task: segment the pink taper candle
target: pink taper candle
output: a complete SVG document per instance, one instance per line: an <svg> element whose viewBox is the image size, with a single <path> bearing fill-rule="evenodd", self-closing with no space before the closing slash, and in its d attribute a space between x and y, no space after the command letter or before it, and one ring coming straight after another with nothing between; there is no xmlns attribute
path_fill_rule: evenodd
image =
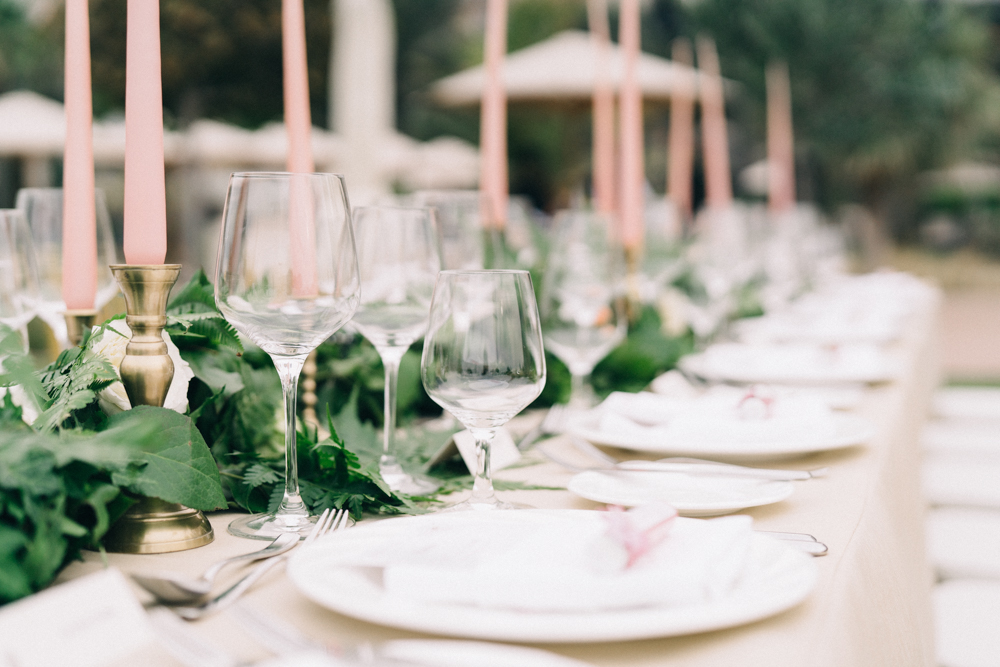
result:
<svg viewBox="0 0 1000 667"><path fill-rule="evenodd" d="M311 146L311 116L310 111L304 10L302 0L282 0L283 71L285 120L288 142L288 152L286 158L287 171L294 173L309 173L315 170ZM292 293L298 297L309 297L318 293L312 193L307 179L293 177L290 184L289 203L289 232L292 274Z"/></svg>
<svg viewBox="0 0 1000 667"><path fill-rule="evenodd" d="M611 55L607 0L588 0L587 6L589 28L594 45L595 73L592 114L593 150L592 154L593 194L596 209L604 213L613 213L616 207L615 178L615 126L614 109L615 99L610 70Z"/></svg>
<svg viewBox="0 0 1000 667"><path fill-rule="evenodd" d="M489 208L488 216L484 216L483 224L488 227L502 228L506 221L509 192L507 164L506 107L506 92L503 77L503 65L506 51L507 31L507 0L487 0L486 27L484 49L485 68L486 74L482 99L480 144L481 156L480 189L485 194Z"/></svg>
<svg viewBox="0 0 1000 667"><path fill-rule="evenodd" d="M787 65L782 62L775 62L768 66L766 77L767 91L767 136L769 208L773 213L782 213L795 207L795 198L794 144L789 76Z"/></svg>
<svg viewBox="0 0 1000 667"><path fill-rule="evenodd" d="M311 117L310 112L305 33L305 20L302 0L282 0L283 73L284 77L284 109L289 148L287 156L287 171L292 172L309 173L315 171L311 147Z"/></svg>
<svg viewBox="0 0 1000 667"><path fill-rule="evenodd" d="M65 77L64 91L66 118L63 182L62 294L68 310L94 309L97 285L97 261L92 119L91 76L88 0L66 0Z"/></svg>
<svg viewBox="0 0 1000 667"><path fill-rule="evenodd" d="M686 221L691 217L693 205L692 178L694 151L694 99L697 92L695 81L691 81L690 89L682 89L675 93L671 98L667 162L667 194ZM693 56L690 41L684 38L674 40L672 50L673 62L689 67L693 66Z"/></svg>
<svg viewBox="0 0 1000 667"><path fill-rule="evenodd" d="M637 66L640 49L640 15L639 0L621 0L619 24L619 43L624 55L624 70L620 93L621 171L620 202L620 240L626 249L634 250L642 245L644 237L644 155L642 95L638 80Z"/></svg>
<svg viewBox="0 0 1000 667"><path fill-rule="evenodd" d="M124 203L124 254L128 264L164 264L167 248L160 48L158 0L127 0L126 86L126 129Z"/></svg>
<svg viewBox="0 0 1000 667"><path fill-rule="evenodd" d="M718 57L714 41L709 38L699 36L697 40L698 63L701 74L700 81L706 200L707 208L721 209L730 208L733 198L730 168L728 139L724 105L724 93Z"/></svg>

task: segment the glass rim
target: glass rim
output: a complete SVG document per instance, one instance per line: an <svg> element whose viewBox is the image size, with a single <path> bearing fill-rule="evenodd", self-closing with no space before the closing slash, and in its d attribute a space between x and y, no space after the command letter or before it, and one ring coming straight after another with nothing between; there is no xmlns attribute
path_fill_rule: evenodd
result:
<svg viewBox="0 0 1000 667"><path fill-rule="evenodd" d="M231 172L230 178L244 178L248 179L257 178L285 178L293 176L302 176L317 177L317 176L328 177L332 176L342 181L346 179L343 174L332 172L298 172L276 171L244 171L242 172Z"/></svg>
<svg viewBox="0 0 1000 667"><path fill-rule="evenodd" d="M439 271L440 274L451 275L494 275L499 274L530 275L529 270L517 269L448 269Z"/></svg>

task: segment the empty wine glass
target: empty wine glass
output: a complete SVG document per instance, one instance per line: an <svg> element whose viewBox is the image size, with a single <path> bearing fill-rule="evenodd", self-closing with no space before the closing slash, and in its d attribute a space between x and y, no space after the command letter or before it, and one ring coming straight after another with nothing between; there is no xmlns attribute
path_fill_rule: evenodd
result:
<svg viewBox="0 0 1000 667"><path fill-rule="evenodd" d="M346 190L341 176L331 174L279 173L236 173L231 176L225 204L216 275L216 303L228 321L271 356L280 377L284 395L286 473L284 495L277 512L240 518L231 523L228 530L236 536L265 539L287 531L307 535L314 521L300 495L297 470L295 423L296 392L299 375L308 354L349 320L357 307L360 289L356 254Z"/></svg>
<svg viewBox="0 0 1000 667"><path fill-rule="evenodd" d="M450 270L477 270L485 267L498 268L491 265L503 260L502 238L498 229L486 227L483 222L489 212L489 199L485 194L474 190L425 190L415 192L410 198L414 206L434 208L441 246L441 258L442 268Z"/></svg>
<svg viewBox="0 0 1000 667"><path fill-rule="evenodd" d="M421 379L430 397L464 424L475 438L478 457L471 499L452 507L456 509L507 509L514 506L496 500L491 479L490 449L496 430L532 402L544 388L546 374L544 352L537 308L530 276L527 271L444 271L439 274L432 302L429 328L425 337L421 365Z"/></svg>
<svg viewBox="0 0 1000 667"><path fill-rule="evenodd" d="M408 348L426 332L435 280L440 269L438 246L431 210L426 208L360 207L353 210L353 215L362 287L361 300L351 324L375 346L383 362L385 373L385 397L383 451L379 465L380 473L391 489L415 495L432 491L439 486L429 480L406 473L396 458L395 439L397 384L400 361Z"/></svg>
<svg viewBox="0 0 1000 667"><path fill-rule="evenodd" d="M51 329L61 347L67 347L69 343L65 319L66 305L62 297L62 260L63 190L59 188L23 188L17 194L16 207L24 212L32 237L38 264L39 296L36 313ZM99 310L118 294L119 288L110 270L110 265L119 263L108 210L103 191L98 188L95 192L97 248L97 290L94 308Z"/></svg>
<svg viewBox="0 0 1000 667"><path fill-rule="evenodd" d="M552 250L543 283L541 313L546 347L568 366L572 377L571 408L588 408L594 402L587 380L597 363L623 341L627 332L627 322L624 312L624 287L625 269L623 248L610 240L610 221L607 216L592 211L564 211L556 216Z"/></svg>
<svg viewBox="0 0 1000 667"><path fill-rule="evenodd" d="M38 294L38 283L36 262L30 233L23 213L17 209L0 209L0 322L20 332L26 347L28 342L26 327L28 322L34 317Z"/></svg>

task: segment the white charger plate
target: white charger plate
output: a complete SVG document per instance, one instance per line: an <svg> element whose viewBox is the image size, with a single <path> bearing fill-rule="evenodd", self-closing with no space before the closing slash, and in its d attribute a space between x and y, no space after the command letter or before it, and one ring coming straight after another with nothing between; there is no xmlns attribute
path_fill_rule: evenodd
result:
<svg viewBox="0 0 1000 667"><path fill-rule="evenodd" d="M682 516L695 517L719 516L747 508L776 503L790 496L794 489L792 482L717 475L698 475L668 472L615 472L587 471L574 476L568 484L568 490L582 497L598 502L627 506L633 506L659 501L671 504Z"/></svg>
<svg viewBox="0 0 1000 667"><path fill-rule="evenodd" d="M348 616L381 625L422 632L469 638L519 642L584 643L619 641L691 634L747 624L776 614L803 602L815 585L818 571L811 557L769 537L754 533L745 569L735 586L720 598L695 604L584 612L530 612L462 604L432 603L388 593L382 585L380 569L338 565L337 553L357 545L389 551L403 539L414 539L413 522L423 522L428 530L440 521L468 523L462 537L475 543L478 536L491 534L494 519L508 521L512 515L529 526L537 526L539 522L579 521L581 510L517 510L456 512L387 520L332 534L292 556L288 566L288 576L301 593L322 606Z"/></svg>
<svg viewBox="0 0 1000 667"><path fill-rule="evenodd" d="M596 444L644 452L728 461L757 462L784 460L822 451L841 449L866 443L875 435L875 427L868 419L854 415L833 413L831 417L834 427L828 436L818 436L811 440L795 439L756 442L751 444L734 442L729 440L684 440L672 441L664 436L662 431L654 433L633 433L605 431L599 428L599 414L592 413L570 425L570 433Z"/></svg>

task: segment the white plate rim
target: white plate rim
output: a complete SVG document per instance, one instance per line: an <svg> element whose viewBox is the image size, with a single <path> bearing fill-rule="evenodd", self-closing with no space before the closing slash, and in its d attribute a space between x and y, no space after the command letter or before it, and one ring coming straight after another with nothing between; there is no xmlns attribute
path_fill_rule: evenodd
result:
<svg viewBox="0 0 1000 667"><path fill-rule="evenodd" d="M859 415L833 413L829 415L835 424L835 434L828 439L809 442L798 440L781 443L756 443L749 445L721 441L716 443L671 443L658 439L654 440L625 434L604 432L595 426L600 414L595 411L582 417L569 427L570 433L596 444L643 452L681 456L717 458L723 460L761 461L785 459L818 452L835 450L865 444L875 436L876 428L870 420Z"/></svg>
<svg viewBox="0 0 1000 667"><path fill-rule="evenodd" d="M683 356L678 362L678 367L685 372L704 380L730 382L742 384L768 383L794 385L834 385L863 383L864 384L876 384L896 381L902 372L895 364L889 363L879 372L844 374L827 374L817 373L811 376L805 375L787 375L779 373L768 375L732 370L725 372L713 372L705 368L704 353L697 353Z"/></svg>
<svg viewBox="0 0 1000 667"><path fill-rule="evenodd" d="M717 516L748 508L772 504L787 499L794 491L794 485L791 481L769 480L770 484L779 488L768 494L762 494L751 500L692 503L676 502L669 500L663 500L676 509L682 516L697 517ZM581 497L597 502L629 506L633 506L652 501L653 499L640 500L636 503L629 500L623 500L624 495L594 493L580 488L583 479L588 476L607 474L600 471L586 471L573 476L567 486L569 491ZM667 473L637 472L633 475L684 475L684 473ZM717 479L727 479L721 476Z"/></svg>
<svg viewBox="0 0 1000 667"><path fill-rule="evenodd" d="M811 557L768 536L753 534L753 548L764 553L753 565L762 565L764 574L754 581L739 583L725 598L699 604L599 612L565 613L539 613L486 609L470 606L425 603L381 594L373 583L360 574L345 577L343 571L327 571L326 577L339 575L340 588L317 585L310 568L322 567L323 549L336 549L337 537L336 532L309 548L294 553L288 564L287 575L300 592L317 604L344 615L379 625L420 632L479 640L552 643L600 643L687 635L739 626L764 619L791 608L804 601L815 587L819 572ZM536 516L586 512L591 510L513 510L528 521ZM433 520L444 515L432 514L377 522L351 531L372 530L397 521ZM487 519L491 514L469 512L460 514L479 520Z"/></svg>

